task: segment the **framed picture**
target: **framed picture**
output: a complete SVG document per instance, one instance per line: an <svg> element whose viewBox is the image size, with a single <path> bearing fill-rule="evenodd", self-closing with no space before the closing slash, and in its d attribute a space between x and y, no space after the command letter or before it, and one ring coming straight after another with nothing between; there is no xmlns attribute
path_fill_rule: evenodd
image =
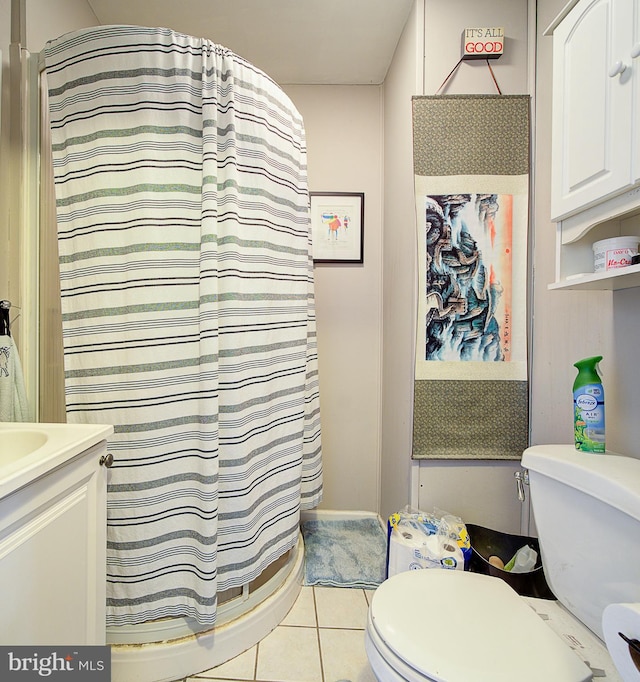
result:
<svg viewBox="0 0 640 682"><path fill-rule="evenodd" d="M364 193L330 192L310 192L311 225L312 229L313 257L314 263L363 263L364 205Z"/></svg>

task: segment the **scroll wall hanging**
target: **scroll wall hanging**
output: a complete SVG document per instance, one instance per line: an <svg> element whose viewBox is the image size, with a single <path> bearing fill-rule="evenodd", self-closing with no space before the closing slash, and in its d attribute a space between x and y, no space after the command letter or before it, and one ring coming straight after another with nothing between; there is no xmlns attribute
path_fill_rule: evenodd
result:
<svg viewBox="0 0 640 682"><path fill-rule="evenodd" d="M414 169L418 236L418 308L414 403L413 458L480 459L519 459L528 442L527 321L527 231L529 196L529 96L461 96L422 96L413 98Z"/></svg>

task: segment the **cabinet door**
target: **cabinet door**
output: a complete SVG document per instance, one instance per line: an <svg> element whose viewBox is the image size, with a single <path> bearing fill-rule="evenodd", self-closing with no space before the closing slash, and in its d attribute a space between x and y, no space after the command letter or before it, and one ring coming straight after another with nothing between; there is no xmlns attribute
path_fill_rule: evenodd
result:
<svg viewBox="0 0 640 682"><path fill-rule="evenodd" d="M635 100L633 104L634 115L636 122L633 133L633 177L634 183L640 183L640 0L635 0L634 3L633 39L631 48L628 57L633 77L633 85L635 96Z"/></svg>
<svg viewBox="0 0 640 682"><path fill-rule="evenodd" d="M552 184L552 219L557 220L597 203L605 197L623 190L632 183L631 157L632 121L632 78L629 54L633 31L634 3L629 0L581 0L554 31L553 44L553 113ZM618 59L628 67L620 74L609 76Z"/></svg>
<svg viewBox="0 0 640 682"><path fill-rule="evenodd" d="M0 501L0 643L8 645L104 645L106 637L106 469L98 463L105 450L103 445L89 449L86 454L19 490Z"/></svg>

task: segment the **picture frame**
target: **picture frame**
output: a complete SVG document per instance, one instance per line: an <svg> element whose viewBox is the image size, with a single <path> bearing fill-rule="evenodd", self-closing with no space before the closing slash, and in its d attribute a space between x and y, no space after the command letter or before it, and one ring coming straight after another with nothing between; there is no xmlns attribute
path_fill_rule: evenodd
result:
<svg viewBox="0 0 640 682"><path fill-rule="evenodd" d="M309 192L314 263L342 263L363 264L364 250L364 192Z"/></svg>

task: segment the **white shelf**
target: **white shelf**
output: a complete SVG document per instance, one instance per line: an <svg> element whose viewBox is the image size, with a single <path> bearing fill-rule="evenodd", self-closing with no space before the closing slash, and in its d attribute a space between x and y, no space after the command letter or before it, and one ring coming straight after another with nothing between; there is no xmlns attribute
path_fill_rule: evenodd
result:
<svg viewBox="0 0 640 682"><path fill-rule="evenodd" d="M595 273L586 273L578 275L574 275L562 280L549 284L547 289L554 290L618 290L636 287L640 287L640 263L622 268Z"/></svg>

